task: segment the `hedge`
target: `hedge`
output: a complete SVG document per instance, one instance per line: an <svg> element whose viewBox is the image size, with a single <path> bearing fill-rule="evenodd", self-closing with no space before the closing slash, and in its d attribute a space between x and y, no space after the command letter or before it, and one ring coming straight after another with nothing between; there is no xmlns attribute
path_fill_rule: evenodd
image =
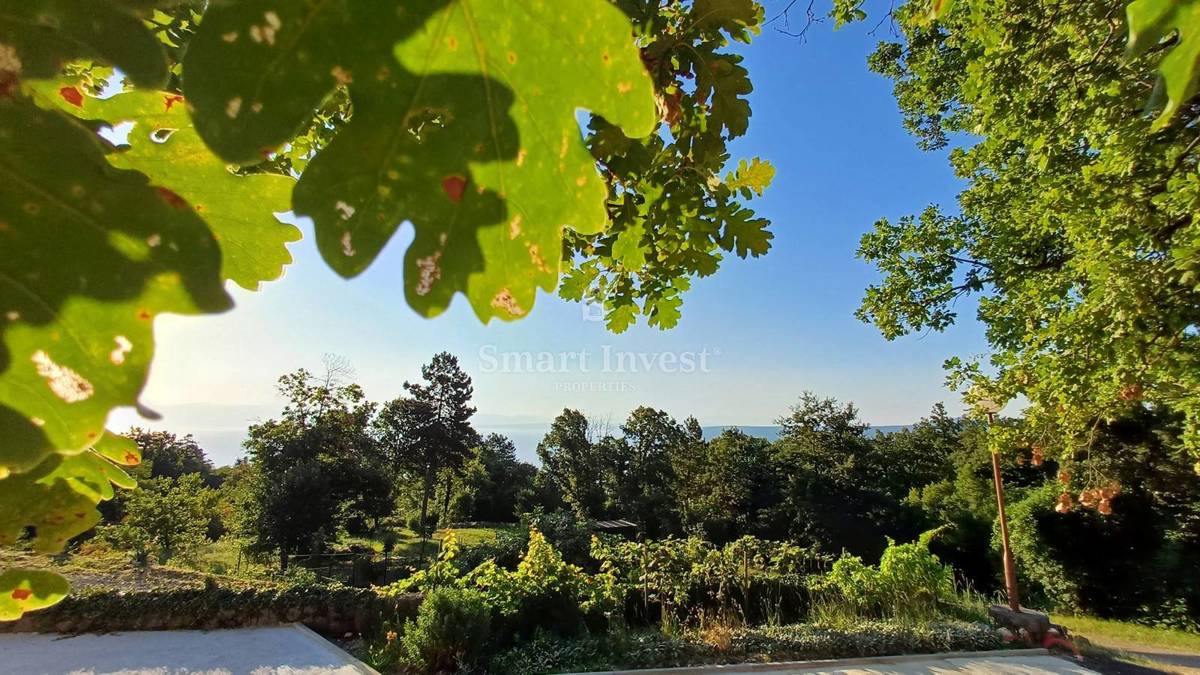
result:
<svg viewBox="0 0 1200 675"><path fill-rule="evenodd" d="M421 600L421 594L406 594L385 598L372 590L339 586L267 586L251 588L231 588L210 584L202 588L182 588L127 592L102 589L84 590L45 610L29 613L16 622L0 623L0 632L51 632L69 634L92 632L235 628L300 622L321 633L335 636L372 631L385 621L402 621L415 615Z"/></svg>
<svg viewBox="0 0 1200 675"><path fill-rule="evenodd" d="M675 638L652 631L566 639L545 633L497 655L491 663L491 671L516 675L553 672L649 668L774 661L806 660L998 649L1004 645L993 627L982 623L946 622L912 625L881 621L870 621L838 628L806 624L734 629L719 646L712 644L695 632Z"/></svg>

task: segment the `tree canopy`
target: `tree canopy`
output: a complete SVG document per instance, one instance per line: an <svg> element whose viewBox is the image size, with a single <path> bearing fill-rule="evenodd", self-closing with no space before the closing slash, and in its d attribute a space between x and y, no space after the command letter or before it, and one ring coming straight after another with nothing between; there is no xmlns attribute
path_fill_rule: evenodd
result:
<svg viewBox="0 0 1200 675"><path fill-rule="evenodd" d="M358 385L339 381L337 368L328 368L324 377L318 377L302 369L279 378L279 391L288 401L280 417L252 425L245 443L254 472L246 507L251 511L253 547L263 551L278 550L284 569L291 554L318 552L337 532L347 515L341 504L353 503L370 517L377 492L383 490L385 511L390 513L390 482L377 480L387 477L382 454L369 431L376 409Z"/></svg>
<svg viewBox="0 0 1200 675"><path fill-rule="evenodd" d="M899 220L882 219L862 239L859 255L877 267L883 278L868 288L858 314L890 339L913 332L948 329L967 297L973 298L991 350L982 358L950 358L949 382L1002 401L1024 397L1030 404L1021 429L997 428L998 446L1040 448L1064 459L1087 452L1101 422L1129 415L1146 406L1170 408L1185 415L1184 445L1200 451L1200 366L1196 327L1200 322L1200 228L1193 218L1200 190L1195 122L1200 115L1191 78L1181 90L1175 70L1194 71L1192 19L1182 14L1196 4L1142 0L1128 4L1129 48L1124 41L1123 2L1058 1L1048 6L1027 0L957 2L932 22L925 2L909 2L894 10L902 40L881 42L869 62L872 69L892 79L905 124L925 150L949 149L951 167L966 184L955 205L931 205ZM1158 69L1164 74L1166 100L1155 84ZM1168 38L1182 25L1176 47Z"/></svg>

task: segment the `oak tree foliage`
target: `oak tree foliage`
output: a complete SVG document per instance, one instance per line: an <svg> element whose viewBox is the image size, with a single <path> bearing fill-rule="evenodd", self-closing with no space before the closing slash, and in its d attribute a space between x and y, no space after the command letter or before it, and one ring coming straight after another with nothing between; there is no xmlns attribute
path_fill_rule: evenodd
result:
<svg viewBox="0 0 1200 675"><path fill-rule="evenodd" d="M1194 2L1109 2L1005 0L946 3L930 18L926 1L908 2L894 12L900 40L881 42L868 64L892 81L905 125L925 150L949 149L950 165L966 185L954 205L929 205L914 215L881 220L862 238L859 255L877 267L882 278L868 288L858 314L890 339L911 333L949 328L962 310L973 310L987 329L988 353L981 358L952 357L947 363L951 385L983 391L996 400L1028 399L1024 426L994 429L996 448L1037 447L1065 461L1086 456L1104 422L1161 407L1183 414L1185 429L1179 442L1195 451L1200 447L1200 342L1200 228L1194 219L1200 195L1196 127L1200 106L1195 98L1198 16Z"/></svg>
<svg viewBox="0 0 1200 675"><path fill-rule="evenodd" d="M628 143L659 137L681 106L662 106L677 93L647 67L655 9L599 0L426 0L396 4L363 0L311 3L294 0L2 0L0 6L0 408L0 539L8 542L32 532L36 546L52 551L96 522L95 504L132 481L118 466L137 464L136 448L103 430L113 408L136 405L154 352L153 325L157 315L219 313L232 307L225 281L250 289L280 276L299 232L272 215L287 210L314 218L317 244L330 266L347 277L363 272L403 221L413 223L418 235L406 254L405 295L417 313L433 317L461 292L481 319L516 319L531 311L537 291L553 291L565 258L580 260L568 237L601 237L614 221L612 203L620 193L599 161L625 154L598 151L577 126L576 109L585 110ZM705 66L697 96L713 105L685 106L695 124L746 132L748 79L731 55ZM749 0L670 3L712 41L719 31L746 40L762 12ZM36 598L4 606L5 617L59 598L57 581L5 574L14 597ZM742 214L721 245L741 253L764 251L762 223ZM624 235L623 256L663 261L653 241L679 225L659 218L645 226L648 242ZM731 193L761 191L767 174L759 163L721 193L722 208L736 213ZM655 295L657 325L671 326L678 298L647 287L641 296ZM711 153L703 171L688 174L706 193L725 160ZM665 160L639 161L645 172L667 167Z"/></svg>

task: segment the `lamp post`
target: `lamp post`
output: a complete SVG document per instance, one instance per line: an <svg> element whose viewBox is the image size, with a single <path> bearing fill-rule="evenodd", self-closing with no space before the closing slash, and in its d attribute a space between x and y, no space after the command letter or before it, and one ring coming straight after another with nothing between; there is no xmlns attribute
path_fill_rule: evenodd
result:
<svg viewBox="0 0 1200 675"><path fill-rule="evenodd" d="M1021 612L1019 592L1016 577L1015 565L1011 550L1005 508L1005 502L1002 477L1000 467L999 454L995 450L991 454L993 477L1002 543L1003 566L1009 610L1017 613ZM986 414L989 427L995 422L995 417L1004 406L989 398L982 398L976 401L976 408Z"/></svg>

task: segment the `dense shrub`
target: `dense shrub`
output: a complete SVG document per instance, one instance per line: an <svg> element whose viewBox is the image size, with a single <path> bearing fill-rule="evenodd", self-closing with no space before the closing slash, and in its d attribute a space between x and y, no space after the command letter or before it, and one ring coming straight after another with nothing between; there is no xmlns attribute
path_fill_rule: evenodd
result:
<svg viewBox="0 0 1200 675"><path fill-rule="evenodd" d="M506 636L529 636L540 627L564 634L578 633L590 619L593 625L600 625L621 606L618 588L611 573L589 575L578 566L567 563L537 529L530 529L528 546L515 570L507 570L490 559L463 575L455 562L461 551L452 533L448 533L438 558L426 569L384 589L383 593L388 596L415 591L430 591L444 586L480 590Z"/></svg>
<svg viewBox="0 0 1200 675"><path fill-rule="evenodd" d="M205 486L200 473L189 473L176 478L154 478L141 481L139 490L131 491L124 499L125 516L119 524L102 526L97 532L114 546L129 551L134 562L143 564L153 557L161 565L173 560L191 561L208 539L216 513L217 492Z"/></svg>
<svg viewBox="0 0 1200 675"><path fill-rule="evenodd" d="M678 637L665 636L660 632L620 633L571 639L540 633L532 639L499 654L491 661L491 672L519 675L553 672L572 672L746 662L843 658L905 654L998 649L1003 645L991 626L980 623L940 622L913 624L873 621L835 628L802 624L757 628L734 629L728 644L714 645L706 641L700 632L688 632Z"/></svg>
<svg viewBox="0 0 1200 675"><path fill-rule="evenodd" d="M455 559L455 565L463 575L489 560L506 569L515 569L519 563L528 544L528 530L506 528L496 531L495 540L488 542L482 542L463 549Z"/></svg>
<svg viewBox="0 0 1200 675"><path fill-rule="evenodd" d="M665 666L773 658L823 658L995 647L997 638L985 624L940 623L950 616L982 616L982 606L974 607L956 589L951 570L927 549L933 532L910 544L889 543L877 568L865 565L859 558L843 557L826 573L827 557L794 545L745 537L720 548L697 538L639 542L593 541L591 550L600 570L593 575L566 561L537 529L530 529L528 546L515 569L505 569L490 559L464 575L457 564L461 549L450 534L437 561L411 577L384 590L385 597L420 589L438 601L428 601L416 623L409 622L398 642L394 634L379 650L429 673L468 667L478 658L441 631L476 632L481 616L490 616L494 647L503 650L490 664L490 672L513 673ZM810 588L844 608L838 623L821 626L783 625L788 620L809 618L808 595ZM654 633L626 633L622 628L641 619L660 624ZM765 621L775 627L745 628ZM893 622L862 621L880 618Z"/></svg>
<svg viewBox="0 0 1200 675"><path fill-rule="evenodd" d="M628 598L630 617L669 624L697 619L701 614L735 612L747 621L768 620L779 622L801 618L807 607L805 576L825 569L828 559L812 550L785 542L771 542L747 536L720 547L698 538L635 542L615 542L593 539L592 555L600 564L600 569L615 576L620 596Z"/></svg>
<svg viewBox="0 0 1200 675"><path fill-rule="evenodd" d="M605 573L590 575L577 566L567 563L536 529L531 529L529 545L516 571L509 571L487 561L463 579L463 584L481 589L491 605L503 619L507 630L515 635L530 635L540 627L566 635L575 633L584 628L589 615L602 625L598 618L612 615L621 605L613 575Z"/></svg>
<svg viewBox="0 0 1200 675"><path fill-rule="evenodd" d="M469 589L443 587L431 591L425 596L415 620L406 621L398 645L400 659L409 666L422 672L439 673L472 669L487 651L490 634L491 612L482 593Z"/></svg>
<svg viewBox="0 0 1200 675"><path fill-rule="evenodd" d="M983 606L956 588L953 571L929 551L929 544L938 531L925 532L916 542L897 544L890 539L878 566L868 566L858 557L844 554L827 574L812 581L811 587L818 596L814 612L828 619L892 618L897 619L931 620L948 615L983 617Z"/></svg>
<svg viewBox="0 0 1200 675"><path fill-rule="evenodd" d="M107 590L86 590L72 594L60 603L46 610L27 614L17 622L0 622L0 632L47 632L70 633L181 629L217 629L301 622L322 633L340 635L349 632L372 632L385 621L399 621L416 614L421 596L413 594L395 594L385 597L372 590L333 585L300 586L266 583L246 588L225 587L214 581L201 588L181 588L126 592Z"/></svg>
<svg viewBox="0 0 1200 675"><path fill-rule="evenodd" d="M1064 514L1054 511L1055 498L1062 488L1052 484L1030 491L1010 509L1011 540L1027 598L1042 606L1063 612L1093 614L1106 618L1140 618L1151 623L1196 631L1200 597L1196 580L1196 553L1199 548L1194 537L1163 538L1164 518L1153 509L1151 497L1132 488L1113 498L1113 513L1106 516L1085 508L1075 508ZM998 533L993 537L998 546Z"/></svg>
<svg viewBox="0 0 1200 675"><path fill-rule="evenodd" d="M594 566L594 562L591 556L592 531L587 522L582 521L565 512L524 514L521 519L522 533L535 529L541 533L548 543L554 547L567 562L586 568Z"/></svg>
<svg viewBox="0 0 1200 675"><path fill-rule="evenodd" d="M678 666L711 662L712 649L702 643L665 635L657 631L643 631L634 633L616 633L565 638L549 632L538 632L530 639L500 653L491 660L490 671L512 675L529 675L546 673L602 671L619 668L627 669Z"/></svg>
<svg viewBox="0 0 1200 675"><path fill-rule="evenodd" d="M740 655L767 655L771 658L784 660L876 656L897 654L987 650L1000 648L1002 644L997 632L989 624L978 622L933 622L923 623L876 621L865 621L845 626L831 627L818 624L801 624L744 629L734 633L730 652Z"/></svg>

